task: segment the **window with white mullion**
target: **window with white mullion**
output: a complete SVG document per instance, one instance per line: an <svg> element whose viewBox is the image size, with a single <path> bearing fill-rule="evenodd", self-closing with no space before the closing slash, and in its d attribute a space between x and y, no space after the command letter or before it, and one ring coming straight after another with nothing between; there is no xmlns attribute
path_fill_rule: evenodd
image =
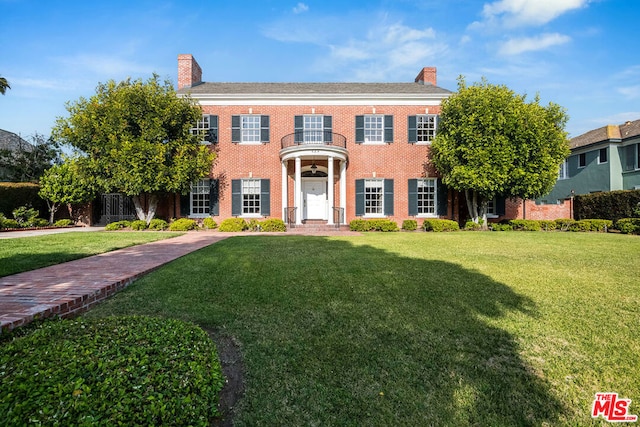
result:
<svg viewBox="0 0 640 427"><path fill-rule="evenodd" d="M434 139L436 131L436 127L437 115L416 115L417 137L417 142L430 142Z"/></svg>
<svg viewBox="0 0 640 427"><path fill-rule="evenodd" d="M197 121L195 127L191 128L191 134L194 135L199 135L203 137L206 136L207 132L210 128L210 119L209 115L203 115L202 118Z"/></svg>
<svg viewBox="0 0 640 427"><path fill-rule="evenodd" d="M567 179L569 178L568 169L568 160L564 160L561 164L559 168L558 179L560 180Z"/></svg>
<svg viewBox="0 0 640 427"><path fill-rule="evenodd" d="M417 182L417 211L418 215L436 215L436 179L419 179Z"/></svg>
<svg viewBox="0 0 640 427"><path fill-rule="evenodd" d="M312 144L317 143L323 144L323 138L323 115L305 115L303 118L304 142Z"/></svg>
<svg viewBox="0 0 640 427"><path fill-rule="evenodd" d="M257 115L247 115L241 117L241 138L242 142L251 142L260 143L260 135L261 127L260 122L261 116Z"/></svg>
<svg viewBox="0 0 640 427"><path fill-rule="evenodd" d="M255 215L260 214L260 198L261 188L259 179L246 179L242 181L242 214Z"/></svg>
<svg viewBox="0 0 640 427"><path fill-rule="evenodd" d="M191 185L190 198L191 216L208 216L210 213L210 179L203 179Z"/></svg>
<svg viewBox="0 0 640 427"><path fill-rule="evenodd" d="M365 180L365 190L364 195L365 209L364 211L365 215L370 215L374 216L383 215L384 211L384 197L383 180Z"/></svg>
<svg viewBox="0 0 640 427"><path fill-rule="evenodd" d="M383 142L384 126L384 116L380 115L368 115L364 117L364 138L365 142Z"/></svg>

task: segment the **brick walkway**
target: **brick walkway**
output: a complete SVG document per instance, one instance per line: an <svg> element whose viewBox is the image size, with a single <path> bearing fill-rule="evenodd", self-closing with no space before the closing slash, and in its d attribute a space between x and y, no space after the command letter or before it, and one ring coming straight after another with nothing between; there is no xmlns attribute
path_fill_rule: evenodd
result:
<svg viewBox="0 0 640 427"><path fill-rule="evenodd" d="M57 315L63 317L72 316L82 312L127 286L141 276L173 260L231 236L254 236L258 234L250 233L190 232L181 236L118 250L35 270L0 278L0 333L4 333L16 327L24 325L36 319ZM325 232L304 230L292 230L287 233L273 233L280 235L302 234L320 236L335 235L356 235L361 234L348 231ZM259 233L260 236L272 233Z"/></svg>
<svg viewBox="0 0 640 427"><path fill-rule="evenodd" d="M0 278L0 324L2 333L40 318L58 315L63 317L75 315L87 309L125 287L141 276L173 260L226 238L232 234L195 232L172 238L118 250L39 269Z"/></svg>

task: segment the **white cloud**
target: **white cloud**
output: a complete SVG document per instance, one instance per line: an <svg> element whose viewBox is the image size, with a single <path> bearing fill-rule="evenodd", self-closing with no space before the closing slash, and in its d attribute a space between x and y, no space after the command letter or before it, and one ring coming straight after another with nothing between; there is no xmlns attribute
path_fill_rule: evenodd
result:
<svg viewBox="0 0 640 427"><path fill-rule="evenodd" d="M115 56L92 54L79 54L74 56L62 57L56 59L69 69L70 73L76 74L82 74L91 73L96 76L111 78L116 78L141 74L150 74L154 72L154 68L140 64Z"/></svg>
<svg viewBox="0 0 640 427"><path fill-rule="evenodd" d="M636 99L640 98L640 85L635 85L633 86L621 87L617 89L618 92L624 96L629 99Z"/></svg>
<svg viewBox="0 0 640 427"><path fill-rule="evenodd" d="M293 8L293 13L298 14L306 12L309 10L309 6L304 3L300 2Z"/></svg>
<svg viewBox="0 0 640 427"><path fill-rule="evenodd" d="M557 33L547 33L534 37L515 38L509 40L500 46L499 53L503 55L517 55L523 52L544 50L550 47L568 43L572 39L568 36Z"/></svg>
<svg viewBox="0 0 640 427"><path fill-rule="evenodd" d="M585 7L594 0L500 0L490 3L485 3L482 12L485 21L482 23L475 22L472 26L492 25L499 21L508 27L529 26L537 26L545 24L570 11Z"/></svg>

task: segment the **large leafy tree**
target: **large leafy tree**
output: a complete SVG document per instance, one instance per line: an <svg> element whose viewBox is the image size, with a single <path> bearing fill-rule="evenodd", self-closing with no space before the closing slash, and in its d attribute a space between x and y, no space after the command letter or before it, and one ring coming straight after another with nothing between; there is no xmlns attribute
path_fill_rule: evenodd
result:
<svg viewBox="0 0 640 427"><path fill-rule="evenodd" d="M96 193L95 182L91 175L87 175L85 168L83 168L81 163L84 159L71 159L62 164L56 165L45 171L44 175L40 179L40 189L38 195L47 201L50 214L49 222L53 224L55 212L63 205L67 206L70 216L72 213L72 205L79 204L91 201Z"/></svg>
<svg viewBox="0 0 640 427"><path fill-rule="evenodd" d="M81 98L75 102L67 104L69 118L59 118L53 130L53 137L76 148L86 159L85 166L95 178L100 190L107 192L120 192L132 197L139 219L150 222L155 214L159 195L163 193L184 193L188 191L191 183L209 174L215 155L207 146L199 144L203 136L191 134L190 130L201 116L201 110L191 98L178 98L171 83L167 81L162 82L156 75L146 81L128 79L118 83L112 81L98 85L95 95L89 99Z"/></svg>
<svg viewBox="0 0 640 427"><path fill-rule="evenodd" d="M438 133L431 146L432 160L447 186L465 194L470 217L474 222L486 225L487 203L497 196L527 199L539 197L549 192L557 179L559 166L569 154L567 134L564 130L568 117L564 109L553 102L541 107L538 96L529 103L524 95L518 95L505 86L489 84L486 80L467 86L463 77L459 77L458 91L443 102Z"/></svg>

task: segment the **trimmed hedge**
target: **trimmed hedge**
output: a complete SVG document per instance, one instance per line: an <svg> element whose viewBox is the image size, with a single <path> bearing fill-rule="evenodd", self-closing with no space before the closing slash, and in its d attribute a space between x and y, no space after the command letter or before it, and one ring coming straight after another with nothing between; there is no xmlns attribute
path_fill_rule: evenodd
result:
<svg viewBox="0 0 640 427"><path fill-rule="evenodd" d="M54 226L57 227L68 227L73 225L73 221L70 219L62 219L55 221Z"/></svg>
<svg viewBox="0 0 640 427"><path fill-rule="evenodd" d="M613 221L609 220L597 219L586 219L577 221L570 225L568 230L573 232L577 231L588 232L607 232L608 230L613 228Z"/></svg>
<svg viewBox="0 0 640 427"><path fill-rule="evenodd" d="M613 191L574 196L574 216L578 219L606 219L614 221L624 218L628 218L637 216L635 213L639 206L640 202L640 190L622 190L618 191Z"/></svg>
<svg viewBox="0 0 640 427"><path fill-rule="evenodd" d="M640 234L640 218L623 218L618 220L615 224L615 229L619 230L624 234Z"/></svg>
<svg viewBox="0 0 640 427"><path fill-rule="evenodd" d="M161 319L142 316L90 319L47 321L38 326L3 339L8 341L0 345L0 417L3 425L22 425L27 423L37 425L210 425L218 414L217 400L224 381L215 346L205 331L193 324L171 319Z"/></svg>
<svg viewBox="0 0 640 427"><path fill-rule="evenodd" d="M105 226L105 230L110 231L114 231L124 229L126 228L130 228L131 222L132 221L125 220L121 220L123 221L118 221L110 223Z"/></svg>
<svg viewBox="0 0 640 427"><path fill-rule="evenodd" d="M417 230L417 221L415 220L404 220L402 225L402 229L406 231L413 231Z"/></svg>
<svg viewBox="0 0 640 427"><path fill-rule="evenodd" d="M512 231L513 229L511 225L507 223L491 223L490 222L489 227L492 231Z"/></svg>
<svg viewBox="0 0 640 427"><path fill-rule="evenodd" d="M224 232L239 232L248 229L248 223L244 219L240 218L228 218L223 220L219 226L219 231Z"/></svg>
<svg viewBox="0 0 640 427"><path fill-rule="evenodd" d="M169 231L185 231L194 230L198 229L198 225L196 221L192 219L185 218L181 218L174 221L169 224Z"/></svg>
<svg viewBox="0 0 640 427"><path fill-rule="evenodd" d="M391 220L387 219L355 219L350 222L349 226L351 231L365 232L368 231L375 231L390 232L399 231L397 223Z"/></svg>
<svg viewBox="0 0 640 427"><path fill-rule="evenodd" d="M215 220L211 217L207 217L203 219L202 225L204 229L213 230L217 228L219 226L218 225Z"/></svg>
<svg viewBox="0 0 640 427"><path fill-rule="evenodd" d="M260 230L264 232L287 232L286 225L282 219L274 218L270 218L260 222Z"/></svg>
<svg viewBox="0 0 640 427"><path fill-rule="evenodd" d="M471 220L469 220L465 223L464 230L469 231L477 231L482 229L482 225Z"/></svg>
<svg viewBox="0 0 640 427"><path fill-rule="evenodd" d="M573 224L577 221L576 220L569 218L559 218L554 221L556 224L556 229L560 230L561 231L568 231L572 224Z"/></svg>
<svg viewBox="0 0 640 427"><path fill-rule="evenodd" d="M146 221L142 220L135 220L130 222L130 228L133 230L139 231L146 230L148 227Z"/></svg>
<svg viewBox="0 0 640 427"><path fill-rule="evenodd" d="M520 231L541 231L542 229L540 222L536 220L519 219L509 220L509 223L512 227L513 230Z"/></svg>
<svg viewBox="0 0 640 427"><path fill-rule="evenodd" d="M163 231L167 229L168 229L169 225L165 220L159 218L155 218L150 221L148 228L151 230L158 230Z"/></svg>
<svg viewBox="0 0 640 427"><path fill-rule="evenodd" d="M0 183L0 212L10 218L13 210L19 207L24 206L32 207L38 211L38 216L43 217L48 217L49 211L45 201L38 196L40 188L38 184L32 183L6 183Z"/></svg>
<svg viewBox="0 0 640 427"><path fill-rule="evenodd" d="M459 224L453 220L443 219L425 219L422 226L425 231L441 232L454 231L459 230Z"/></svg>

